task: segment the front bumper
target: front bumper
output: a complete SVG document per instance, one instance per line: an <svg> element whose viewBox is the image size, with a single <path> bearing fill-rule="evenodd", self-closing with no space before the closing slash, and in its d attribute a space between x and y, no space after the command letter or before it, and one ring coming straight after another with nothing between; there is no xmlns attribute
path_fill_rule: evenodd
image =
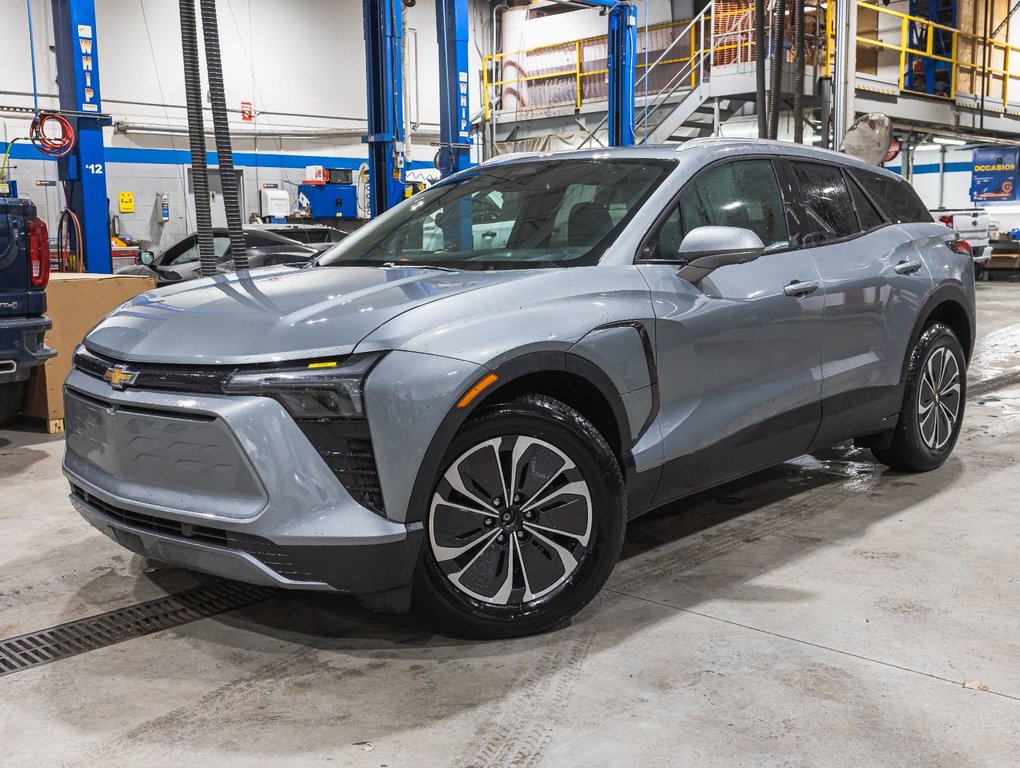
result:
<svg viewBox="0 0 1020 768"><path fill-rule="evenodd" d="M409 585L422 541L422 523L400 524L363 507L350 496L281 405L269 398L186 394L145 390L115 391L104 382L75 370L65 384L65 425L67 440L63 469L72 486L71 502L88 522L129 550L170 564L248 582L287 588L329 590L358 594L379 592Z"/></svg>

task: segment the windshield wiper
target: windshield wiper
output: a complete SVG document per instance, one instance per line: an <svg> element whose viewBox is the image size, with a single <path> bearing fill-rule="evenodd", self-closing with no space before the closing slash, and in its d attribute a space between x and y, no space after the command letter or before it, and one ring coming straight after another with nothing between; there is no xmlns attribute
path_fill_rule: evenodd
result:
<svg viewBox="0 0 1020 768"><path fill-rule="evenodd" d="M447 266L443 266L425 263L412 263L408 262L404 263L386 262L381 266L384 268L410 268L431 269L448 272L457 272L464 271L460 268Z"/></svg>

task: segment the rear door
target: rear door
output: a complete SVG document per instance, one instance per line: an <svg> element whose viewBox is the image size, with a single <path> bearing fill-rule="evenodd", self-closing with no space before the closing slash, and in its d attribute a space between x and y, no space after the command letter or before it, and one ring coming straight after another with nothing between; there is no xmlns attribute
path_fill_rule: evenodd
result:
<svg viewBox="0 0 1020 768"><path fill-rule="evenodd" d="M900 383L908 339L920 309L932 287L932 277L911 236L896 224L922 214L931 220L911 187L892 178L818 161L789 160L788 167L804 209L802 237L815 262L822 281L825 305L822 356L822 425L814 445L822 446L882 428L898 413L902 399ZM891 184L880 202L875 197ZM888 192L895 192L895 200L890 201ZM866 183L858 180L867 173Z"/></svg>
<svg viewBox="0 0 1020 768"><path fill-rule="evenodd" d="M796 456L808 450L820 420L822 316L823 300L819 277L810 256L799 247L788 220L788 195L783 195L775 161L768 157L724 161L709 166L689 182L649 235L636 262L651 289L655 319L655 341L660 403L659 416L665 463L656 502L660 503ZM683 237L697 226L726 225L752 229L768 247L766 253L754 262L719 268L695 286L678 276L678 248Z"/></svg>
<svg viewBox="0 0 1020 768"><path fill-rule="evenodd" d="M36 215L35 205L26 200L0 198L0 317L24 316L30 313L29 303L30 273L28 246L28 224Z"/></svg>

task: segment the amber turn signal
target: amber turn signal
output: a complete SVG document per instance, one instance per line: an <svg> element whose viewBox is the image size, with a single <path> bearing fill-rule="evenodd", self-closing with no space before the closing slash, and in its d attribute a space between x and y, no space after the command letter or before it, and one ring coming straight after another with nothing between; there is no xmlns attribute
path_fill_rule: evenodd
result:
<svg viewBox="0 0 1020 768"><path fill-rule="evenodd" d="M489 373L481 379L465 393L455 406L458 408L466 408L478 395L492 384L497 381L499 377L493 373Z"/></svg>

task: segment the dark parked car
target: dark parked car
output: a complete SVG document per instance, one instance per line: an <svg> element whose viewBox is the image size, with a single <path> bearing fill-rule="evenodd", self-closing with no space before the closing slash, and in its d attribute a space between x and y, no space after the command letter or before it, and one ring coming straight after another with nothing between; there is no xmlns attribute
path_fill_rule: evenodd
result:
<svg viewBox="0 0 1020 768"><path fill-rule="evenodd" d="M333 228L298 225L252 225L244 229L250 268L306 263L323 250L343 238L346 234ZM116 274L133 274L150 275L155 271L159 287L197 278L200 274L199 250L196 233L191 233L156 256L150 251L141 251L138 263L118 268ZM228 231L224 228L215 228L213 232L215 252L221 271L233 270Z"/></svg>
<svg viewBox="0 0 1020 768"><path fill-rule="evenodd" d="M247 227L253 231L266 232L272 232L306 244L333 244L339 242L350 233L332 227L308 224L251 224Z"/></svg>
<svg viewBox="0 0 1020 768"><path fill-rule="evenodd" d="M48 283L50 262L47 226L37 218L35 203L26 199L0 198L0 425L5 425L14 420L21 408L24 386L32 369L57 353L44 345L44 334L51 326L51 321L43 316L46 309L45 289Z"/></svg>

